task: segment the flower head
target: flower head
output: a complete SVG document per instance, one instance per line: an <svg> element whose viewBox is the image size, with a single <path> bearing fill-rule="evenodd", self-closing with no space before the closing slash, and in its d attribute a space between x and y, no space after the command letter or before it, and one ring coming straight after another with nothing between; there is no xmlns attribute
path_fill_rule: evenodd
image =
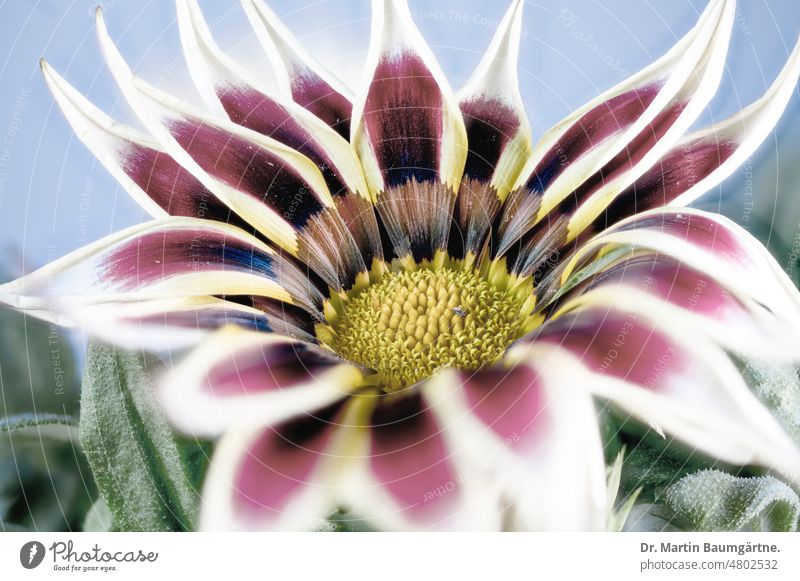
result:
<svg viewBox="0 0 800 581"><path fill-rule="evenodd" d="M219 439L205 487L202 521L206 528L311 527L337 505L386 528L603 528L606 516L604 463L594 403L601 400L721 461L759 464L800 483L800 451L746 386L731 356L796 359L800 296L764 248L739 227L719 216L684 207L721 182L760 145L785 108L800 73L800 47L762 98L716 126L688 132L716 91L722 73L734 15L734 2L712 0L693 29L658 61L583 106L543 135L534 148L519 92L516 68L523 2L514 0L472 78L455 94L416 27L404 0L376 0L364 88L356 95L318 64L260 0L243 1L248 18L278 73L282 90L277 95L217 47L195 1L177 1L182 48L206 109L193 108L136 77L113 44L98 11L99 41L113 75L149 133L119 124L91 104L45 63L43 73L61 109L87 147L155 219L106 238L0 289L1 300L51 320L80 325L124 345L194 348L163 380L162 403L179 430Z"/></svg>

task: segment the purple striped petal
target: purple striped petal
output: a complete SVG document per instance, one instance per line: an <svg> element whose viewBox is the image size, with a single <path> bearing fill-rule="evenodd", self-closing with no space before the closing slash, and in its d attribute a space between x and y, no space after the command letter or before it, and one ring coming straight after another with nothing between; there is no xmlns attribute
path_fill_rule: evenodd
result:
<svg viewBox="0 0 800 581"><path fill-rule="evenodd" d="M508 369L501 367L490 368L468 376L463 376L461 380L469 408L483 423L496 433L498 438L514 451L526 457L534 453L538 447L544 444L552 427L547 425L554 420L547 412L547 398L545 389L542 384L544 378L531 367L521 365Z"/></svg>
<svg viewBox="0 0 800 581"><path fill-rule="evenodd" d="M44 77L59 106L76 134L103 165L150 215L156 218L162 218L169 215L202 218L232 223L240 226L244 223L196 179L165 152L154 140L130 127L120 124L97 108L70 85L43 60L41 64Z"/></svg>
<svg viewBox="0 0 800 581"><path fill-rule="evenodd" d="M499 234L497 255L504 255L522 237L522 248L540 233L530 230L538 224L538 230L546 229L563 216L575 214L562 234L565 243L575 238L598 213L614 194L655 164L661 155L673 145L690 126L713 96L722 74L734 13L733 2L710 3L695 27L669 52L657 62L583 107L546 134L535 153L522 173L515 190L509 198ZM527 275L537 267L522 260L516 268Z"/></svg>
<svg viewBox="0 0 800 581"><path fill-rule="evenodd" d="M416 530L440 526L462 505L461 491L455 485L457 476L438 425L433 413L424 407L422 397L418 394L377 404L370 420L370 466L375 478L396 507L400 517L411 523Z"/></svg>
<svg viewBox="0 0 800 581"><path fill-rule="evenodd" d="M79 321L82 328L94 336L129 349L146 349L152 352L165 352L192 347L215 330L231 325L266 333L276 333L308 341L314 341L313 318L308 313L285 303L260 297L259 303L270 303L270 310L260 306L256 308L228 300L211 297L187 297L175 299L162 299L120 304L114 303L78 306L69 308L57 322L69 324Z"/></svg>
<svg viewBox="0 0 800 581"><path fill-rule="evenodd" d="M713 380L710 370L696 361L697 356L686 341L678 342L673 337L662 332L650 320L637 320L636 314L625 314L597 309L585 309L558 318L545 326L535 335L535 341L550 343L566 349L580 359L589 370L598 375L604 375L627 381L642 388L662 393L671 393L679 390L682 386L710 384Z"/></svg>
<svg viewBox="0 0 800 581"><path fill-rule="evenodd" d="M600 308L590 306L566 314L544 325L536 335L533 349L547 347L571 354L574 366L578 360L591 375L586 384L591 392L658 430L672 435L703 452L723 461L738 464L762 464L796 481L800 475L800 451L779 424L753 394L724 350L710 342L699 333L691 334L666 313L647 317L610 307Z"/></svg>
<svg viewBox="0 0 800 581"><path fill-rule="evenodd" d="M365 264L369 266L374 259L382 260L382 251L376 219L359 161L349 144L322 121L291 100L274 94L252 78L217 46L196 2L192 0L181 0L178 5L178 20L182 42L193 79L204 99L213 110L220 110L235 123L269 137L309 158L321 172L348 229L361 249Z"/></svg>
<svg viewBox="0 0 800 581"><path fill-rule="evenodd" d="M723 181L752 154L772 130L785 109L793 92L800 74L800 43L798 43L784 68L761 99L720 123L685 136L648 171L636 180L614 199L592 225L591 230L597 232L635 213L670 204L681 205L690 203Z"/></svg>
<svg viewBox="0 0 800 581"><path fill-rule="evenodd" d="M331 287L338 289L351 287L359 276L366 277L366 269L358 247L335 209L335 204L320 172L305 156L253 131L196 110L134 77L106 30L102 19L98 14L98 35L104 55L126 98L143 122L167 151L199 180L241 216L276 244L305 263Z"/></svg>
<svg viewBox="0 0 800 581"><path fill-rule="evenodd" d="M595 234L630 216L664 206L690 203L726 178L755 151L773 128L784 111L800 75L800 44L799 42L784 68L762 98L721 123L687 135L664 154L658 162L645 172L632 170L642 158L642 150L649 156L654 149L639 148L609 164L610 172L590 179L575 191L573 201L562 203L562 209L577 207L578 211L567 220L556 221L556 228L549 222L543 222L528 236L515 267L517 272L530 273L542 268L542 257L536 251L546 236L548 247L560 257L569 256ZM609 195L597 205L592 206L592 195L605 190ZM610 190L605 184L615 185ZM658 134L652 133L657 142Z"/></svg>
<svg viewBox="0 0 800 581"><path fill-rule="evenodd" d="M469 149L456 204L454 218L459 230L450 234L450 255L476 257L503 202L514 185L521 170L531 153L531 135L518 85L517 68L523 2L515 0L498 28L490 46L469 81L458 93L459 105L464 119Z"/></svg>
<svg viewBox="0 0 800 581"><path fill-rule="evenodd" d="M315 313L322 299L317 290L309 286L305 275L257 239L234 227L217 222L184 218L169 218L132 227L75 252L17 280L0 287L0 297L3 301L24 309L34 309L56 314L89 305L114 303L122 307L123 303L213 295L260 295L295 304Z"/></svg>
<svg viewBox="0 0 800 581"><path fill-rule="evenodd" d="M350 288L360 276L366 278L366 268L353 238L335 209L335 204L320 172L305 156L257 133L227 121L210 117L202 111L196 110L134 77L109 35L98 12L98 36L107 62L128 101L147 127L170 154L229 206L272 241L305 263L330 286L337 289Z"/></svg>
<svg viewBox="0 0 800 581"><path fill-rule="evenodd" d="M740 227L723 217L692 209L676 209L664 208L637 215L623 221L583 244L574 256L555 272L559 278L552 283L569 287L598 272L594 265L600 265L604 269L628 260L633 255L660 255L704 275L729 293L747 307L749 313L764 326L765 332L780 334L800 324L800 299L793 284L765 248ZM785 353L791 342L784 345L773 345L775 353Z"/></svg>
<svg viewBox="0 0 800 581"><path fill-rule="evenodd" d="M285 27L277 16L261 0L244 0L243 6L258 39L268 55L285 93L331 127L345 139L350 138L350 122L352 114L352 100L350 93L338 79L313 59L289 30Z"/></svg>
<svg viewBox="0 0 800 581"><path fill-rule="evenodd" d="M247 331L232 327L217 332L179 363L162 383L161 397L164 408L174 424L184 432L204 436L215 436L237 425L276 425L335 403L348 396L362 381L362 372L318 346L279 335Z"/></svg>
<svg viewBox="0 0 800 581"><path fill-rule="evenodd" d="M792 339L797 330L758 302L739 294L734 294L707 273L683 264L673 258L660 255L644 254L614 264L582 282L560 298L550 309L566 311L591 305L601 308L613 306L618 309L638 313L646 317L655 312L682 320L688 332L709 336L716 342L736 352L761 359L796 358L797 350Z"/></svg>
<svg viewBox="0 0 800 581"><path fill-rule="evenodd" d="M320 525L329 511L333 509L332 488L329 484L330 470L326 470L334 445L342 410L341 402L320 410L315 414L290 420L270 428L259 427L229 432L217 446L206 481L201 527L207 530L272 530L279 529L312 530Z"/></svg>
<svg viewBox="0 0 800 581"><path fill-rule="evenodd" d="M521 344L511 350L500 363L473 373L449 371L429 381L423 388L426 400L444 427L443 433L452 444L454 458L460 458L465 474L457 483L457 489L465 494L484 480L501 493L502 508L494 507L493 512L507 530L600 530L605 524L605 484L604 465L593 401L586 391L582 376L574 374L575 366L564 366L564 357L539 359L529 354L526 346Z"/></svg>
<svg viewBox="0 0 800 581"><path fill-rule="evenodd" d="M414 24L405 1L375 0L373 8L375 12L369 58L370 83L365 95L355 108L354 144L364 165L368 185L376 198L378 210L393 245L395 255L400 258L433 259L437 251L446 250L452 210L457 186L462 176L466 151L466 135L461 113L433 56Z"/></svg>

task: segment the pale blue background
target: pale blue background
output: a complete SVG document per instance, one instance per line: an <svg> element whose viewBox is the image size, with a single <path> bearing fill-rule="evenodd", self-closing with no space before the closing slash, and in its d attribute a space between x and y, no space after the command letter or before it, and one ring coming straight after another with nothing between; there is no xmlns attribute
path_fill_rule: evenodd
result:
<svg viewBox="0 0 800 581"><path fill-rule="evenodd" d="M5 147L6 167L0 167L0 250L13 273L32 268L145 217L74 136L51 100L39 73L37 61L43 55L68 79L103 109L130 122L130 115L102 63L95 41L92 13L97 1L5 1L0 4L0 151ZM580 104L655 59L692 26L704 2L685 0L650 2L615 0L536 1L527 3L520 63L522 90L537 136ZM727 73L703 123L727 116L759 96L780 68L800 32L800 1L740 1ZM181 57L173 3L165 0L147 2L105 0L107 25L135 70L143 77L187 97L193 91ZM798 189L800 96L796 93L776 133L769 138L754 161L753 216L759 214L759 234L768 238L779 254L791 245L800 221L800 193ZM368 43L370 6L368 0L272 0L271 6L319 57L349 81L356 82ZM505 3L471 0L409 0L417 20L455 86L470 74L506 7ZM236 0L202 2L211 26L223 47L269 79L267 63ZM748 175L741 169L723 185L725 212L738 220L747 213L742 192ZM579 18L566 28L561 10L568 10ZM713 191L703 204L715 208L721 196ZM592 47L575 37L592 35ZM772 217L778 195L780 211ZM610 67L601 57L618 63Z"/></svg>

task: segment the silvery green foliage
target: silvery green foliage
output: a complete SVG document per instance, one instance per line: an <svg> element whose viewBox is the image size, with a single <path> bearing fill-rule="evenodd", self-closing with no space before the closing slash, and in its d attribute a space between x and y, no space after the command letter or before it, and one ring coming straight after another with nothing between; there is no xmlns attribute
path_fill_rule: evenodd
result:
<svg viewBox="0 0 800 581"><path fill-rule="evenodd" d="M797 369L793 366L751 361L744 366L743 372L748 383L762 402L768 407L795 441L800 445L800 380Z"/></svg>
<svg viewBox="0 0 800 581"><path fill-rule="evenodd" d="M776 478L753 473L744 467L725 466L704 461L703 457L664 441L659 445L658 439L648 436L638 441L626 456L622 480L629 494L637 486L642 487L641 503L633 508L624 525L624 530L756 530L793 531L797 529L800 507L797 492ZM788 365L751 361L739 363L743 376L759 398L770 410L794 439L800 444L800 379L796 368Z"/></svg>
<svg viewBox="0 0 800 581"><path fill-rule="evenodd" d="M716 470L705 470L686 476L667 490L666 505L675 515L671 520L684 522L688 525L680 528L705 531L796 531L800 514L800 500L795 492L784 483L770 476L750 477L738 477Z"/></svg>
<svg viewBox="0 0 800 581"><path fill-rule="evenodd" d="M101 496L91 507L84 520L82 528L83 532L107 532L115 530L113 516L108 505Z"/></svg>
<svg viewBox="0 0 800 581"><path fill-rule="evenodd" d="M771 476L738 477L718 470L703 470L684 477L666 490L664 507L659 511L662 516L666 514L673 525L678 524L682 529L703 530L743 530L796 531L800 515L800 499L795 491L786 484ZM800 379L794 366L751 361L742 365L743 375L755 393L796 441L800 444Z"/></svg>
<svg viewBox="0 0 800 581"><path fill-rule="evenodd" d="M161 364L150 356L122 351L100 343L92 343L88 352L81 399L80 438L98 486L113 518L114 525L124 531L136 530L149 531L190 530L195 528L199 499L198 482L209 450L195 442L185 442L173 433L159 409L154 392L154 376L161 368Z"/></svg>

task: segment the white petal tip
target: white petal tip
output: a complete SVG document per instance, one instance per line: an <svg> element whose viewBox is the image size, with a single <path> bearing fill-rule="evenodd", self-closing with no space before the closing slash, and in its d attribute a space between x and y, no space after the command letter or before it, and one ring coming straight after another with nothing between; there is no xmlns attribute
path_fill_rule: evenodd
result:
<svg viewBox="0 0 800 581"><path fill-rule="evenodd" d="M479 64L470 78L458 94L460 100L479 94L493 93L507 98L512 97L521 108L522 100L519 94L517 70L524 4L524 0L514 0L509 7Z"/></svg>

